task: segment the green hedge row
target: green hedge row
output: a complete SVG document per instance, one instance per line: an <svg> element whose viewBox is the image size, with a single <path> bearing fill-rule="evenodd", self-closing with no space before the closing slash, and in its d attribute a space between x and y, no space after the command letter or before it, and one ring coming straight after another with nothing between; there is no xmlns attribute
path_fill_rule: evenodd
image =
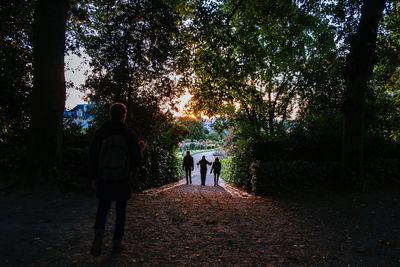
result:
<svg viewBox="0 0 400 267"><path fill-rule="evenodd" d="M283 158L279 155L283 153L281 150L283 146L271 146L263 152L267 153L271 156L265 155L259 156L262 146L253 142L245 142L238 145L233 157L224 160L222 177L227 181L257 194L264 194L273 195L314 193L320 190L366 190L380 186L390 186L393 184L400 184L400 159L396 157L388 157L384 158L383 155L387 156L396 155L395 153L375 154L375 158L370 154L366 157L364 169L364 175L361 179L349 181L342 181L340 171L341 163L337 160L322 160L300 159L292 159L289 154ZM274 155L270 153L277 153Z"/></svg>
<svg viewBox="0 0 400 267"><path fill-rule="evenodd" d="M141 191L148 188L153 187L158 187L166 184L171 182L178 181L182 175L181 167L181 163L176 156L175 153L169 151L154 143L155 144L149 144L148 148L145 152L144 158L141 165L137 171L134 182L134 187L137 191Z"/></svg>
<svg viewBox="0 0 400 267"><path fill-rule="evenodd" d="M275 195L288 194L292 194L310 192L318 188L334 184L340 175L340 164L337 162L322 162L300 161L275 161L261 162L257 161L252 163L250 168L252 191L258 194L270 194Z"/></svg>

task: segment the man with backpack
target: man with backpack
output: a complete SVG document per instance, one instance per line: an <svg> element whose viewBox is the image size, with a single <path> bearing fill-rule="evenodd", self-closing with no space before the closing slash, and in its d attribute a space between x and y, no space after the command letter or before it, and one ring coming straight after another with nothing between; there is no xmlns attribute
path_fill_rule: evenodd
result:
<svg viewBox="0 0 400 267"><path fill-rule="evenodd" d="M138 137L129 129L125 123L127 109L123 103L115 103L110 107L109 112L110 120L105 123L95 132L94 137L89 150L89 174L93 188L95 189L98 200L98 206L94 228L95 234L91 251L92 255L97 256L101 254L101 250L107 214L111 206L112 201L116 201L116 208L115 225L113 241L113 248L114 252L119 252L122 248L121 243L124 232L127 202L131 195L130 180L132 173L138 166L145 148L144 142L139 142Z"/></svg>

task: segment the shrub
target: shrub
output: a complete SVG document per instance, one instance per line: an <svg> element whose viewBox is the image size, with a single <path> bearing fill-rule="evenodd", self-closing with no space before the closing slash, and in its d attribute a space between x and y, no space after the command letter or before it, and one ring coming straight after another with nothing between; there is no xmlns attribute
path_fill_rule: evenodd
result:
<svg viewBox="0 0 400 267"><path fill-rule="evenodd" d="M364 157L366 162L371 161L375 161L378 159L393 159L395 158L400 159L400 141L394 142L396 141L386 139L382 137L370 135L366 135L364 143Z"/></svg>
<svg viewBox="0 0 400 267"><path fill-rule="evenodd" d="M221 170L221 178L227 182L233 183L232 179L231 181L232 173L232 157L226 157L221 160L222 169Z"/></svg>
<svg viewBox="0 0 400 267"><path fill-rule="evenodd" d="M308 161L340 161L341 146L341 142L340 138L316 138L312 136L308 137L298 136L290 136L286 138L259 140L252 144L255 159L262 161L284 161L288 160L293 161L299 160Z"/></svg>
<svg viewBox="0 0 400 267"><path fill-rule="evenodd" d="M389 158L387 159L378 159L374 161L370 162L365 165L365 176L374 186L395 184L398 185L400 184L400 159L396 158Z"/></svg>
<svg viewBox="0 0 400 267"><path fill-rule="evenodd" d="M341 116L337 114L323 113L310 113L298 120L286 125L282 132L270 135L266 132L261 132L261 137L254 138L254 134L239 125L239 133L234 138L230 138L231 151L234 156L227 163L230 167L224 174L224 179L243 187L250 189L259 194L290 194L310 192L323 187L345 190L349 189L364 190L369 189L376 185L390 184L391 180L400 183L400 142L381 135L374 134L370 130L365 134L364 151L365 176L357 179L342 180L340 170L342 139L342 129Z"/></svg>
<svg viewBox="0 0 400 267"><path fill-rule="evenodd" d="M255 161L251 166L251 176L252 190L257 194L270 194L274 195L289 194L295 194L309 192L318 187L334 183L339 176L340 166L338 162L323 162L325 163L306 161L269 161L265 162Z"/></svg>
<svg viewBox="0 0 400 267"><path fill-rule="evenodd" d="M223 165L222 166L223 172L222 174L225 180L236 185L248 190L252 189L251 188L251 178L250 167L254 159L252 150L247 142L244 142L237 147L233 157L227 159L223 161Z"/></svg>
<svg viewBox="0 0 400 267"><path fill-rule="evenodd" d="M25 146L17 144L14 144L0 143L0 177L5 177L11 175L12 175L16 172L21 171L23 168L24 162L25 160L26 150Z"/></svg>
<svg viewBox="0 0 400 267"><path fill-rule="evenodd" d="M170 182L177 181L182 175L180 165L178 160L175 155L175 153L164 148L156 141L151 142L153 143L149 143L148 149L145 151L143 160L141 165L137 171L134 181L134 187L136 191L141 191L148 188L161 186Z"/></svg>
<svg viewBox="0 0 400 267"><path fill-rule="evenodd" d="M78 190L80 191L89 189L88 166L88 147L77 147L65 146L63 152L63 158L62 169L58 177L58 186L63 190Z"/></svg>
<svg viewBox="0 0 400 267"><path fill-rule="evenodd" d="M180 171L180 165L174 153L153 142L151 142L144 154L144 157L134 176L132 188L133 187L134 191L139 192L151 187L157 187L173 181L177 181L182 175ZM58 185L63 190L78 190L80 191L89 189L89 183L87 170L88 164L88 148L65 147L63 155L63 163L62 170L58 178Z"/></svg>

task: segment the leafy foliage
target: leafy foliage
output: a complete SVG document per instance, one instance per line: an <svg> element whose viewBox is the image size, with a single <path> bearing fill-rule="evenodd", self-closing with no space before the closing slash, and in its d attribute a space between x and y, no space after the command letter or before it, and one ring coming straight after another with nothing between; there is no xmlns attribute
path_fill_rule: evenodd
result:
<svg viewBox="0 0 400 267"><path fill-rule="evenodd" d="M200 121L185 118L176 124L168 109L174 110L177 99L188 86L193 98L190 105L194 114L204 114L218 117L217 132L221 134L228 132L226 140L234 157L227 162L230 167L225 178L248 189L253 187L258 192L272 190L291 191L298 187L314 185L327 179L325 174L335 169L341 156L341 125L346 72L345 62L360 19L363 0L313 1L243 1L239 0L215 1L148 0L138 1L72 1L72 10L68 24L67 53L86 54L90 67L85 84L81 88L87 100L95 103L95 125L86 132L67 122L64 126L64 171L70 173L63 178L71 184L75 177L84 175L85 149L92 131L108 118L107 110L111 103L118 101L128 104L128 123L149 145L143 167L138 172L138 188L163 184L174 179L178 170L173 156L177 143L190 133L189 138L198 140L206 137ZM6 1L0 5L0 56L0 121L1 169L8 172L19 168L14 164L21 164L24 152L23 146L30 120L30 97L32 85L32 55L31 34L34 1ZM400 7L396 1L388 0L379 29L374 70L368 86L367 98L365 154L366 164L374 167L366 170L378 178L380 171L386 176L396 177L400 131L400 23ZM83 166L76 167L78 160Z"/></svg>
<svg viewBox="0 0 400 267"><path fill-rule="evenodd" d="M338 162L329 162L319 163L308 161L271 161L269 162L254 162L251 167L252 180L252 190L259 194L265 194L280 195L285 194L296 195L314 190L323 186L335 184L340 176L340 167Z"/></svg>
<svg viewBox="0 0 400 267"><path fill-rule="evenodd" d="M179 39L179 18L172 8L160 1L122 2L111 3L107 1L98 1L88 7L89 20L78 28L79 37L84 47L85 52L89 55L92 72L89 76L82 90L88 94L87 99L101 105L115 101L127 102L129 107L131 101L148 106L158 106L171 102L182 92L177 80L174 76L185 66L182 40Z"/></svg>
<svg viewBox="0 0 400 267"><path fill-rule="evenodd" d="M180 82L179 72L186 66L186 60L183 43L180 32L181 21L173 4L162 1L119 1L115 2L103 1L98 1L85 5L76 6L81 13L87 13L87 19L83 19L80 24L74 25L71 29L80 42L76 44L88 54L91 70L85 83L81 90L86 94L87 100L95 103L95 127L106 120L109 105L115 102L124 102L128 107L127 124L142 138L146 140L148 147L143 164L138 174L138 187L142 189L147 187L161 185L177 178L177 172L176 163L173 155L178 143L187 135L187 130L181 125L174 122L171 114L163 111L162 106L174 109L174 102L183 91Z"/></svg>
<svg viewBox="0 0 400 267"><path fill-rule="evenodd" d="M203 122L199 119L192 118L188 117L181 117L178 121L188 129L188 133L187 138L192 140L202 140L206 139L206 136L204 131Z"/></svg>
<svg viewBox="0 0 400 267"><path fill-rule="evenodd" d="M11 178L15 180L17 175L21 171L21 167L25 160L26 150L23 144L13 143L0 143L0 173L1 181L6 177L10 176Z"/></svg>
<svg viewBox="0 0 400 267"><path fill-rule="evenodd" d="M370 91L368 95L367 110L368 129L371 134L385 137L386 139L399 140L400 135L400 60L400 56L398 52L400 49L400 45L399 41L400 37L399 25L400 21L400 6L394 5L388 12L382 23L377 44L377 62L375 66L373 76L370 83Z"/></svg>
<svg viewBox="0 0 400 267"><path fill-rule="evenodd" d="M1 3L0 12L1 23L0 30L0 122L0 142L16 142L24 137L29 124L29 96L32 85L32 42L31 35L32 31L33 9L33 1L7 1Z"/></svg>
<svg viewBox="0 0 400 267"><path fill-rule="evenodd" d="M251 5L241 1L242 5L235 10L232 6L235 1L229 1L224 5L207 5L199 4L194 7L196 14L193 18L192 29L189 25L189 31L193 32L193 69L195 76L191 91L194 99L193 109L205 112L210 115L231 115L237 113L243 114L245 119L250 123L252 135L260 135L263 131L272 136L296 111L301 112L310 105L317 103L322 107L324 98L326 103L332 106L332 95L340 100L341 82L338 71L343 60L338 60L334 40L334 33L316 16L308 13L305 8L283 1L276 5L269 1L257 1Z"/></svg>
<svg viewBox="0 0 400 267"><path fill-rule="evenodd" d="M230 132L228 142L232 149L231 170L227 178L232 182L250 188L250 182L262 186L265 173L273 172L268 180L288 188L297 184L295 176L307 175L307 168L311 173L329 173L331 165L338 169L341 153L343 98L346 74L345 63L353 35L357 30L361 13L362 1L290 1L229 1L211 4L206 1L195 1L188 16L193 22L186 27L192 34L193 79L191 91L194 97L193 109L224 118L225 126ZM398 157L396 153L389 152L389 147L395 147L398 134L398 70L398 32L399 6L388 0L379 36L377 62L368 97L367 125L366 154L367 163L382 158ZM318 177L310 175L308 182L317 184ZM251 166L258 166L253 173ZM280 165L286 173L280 172ZM272 161L278 165L273 167Z"/></svg>
<svg viewBox="0 0 400 267"><path fill-rule="evenodd" d="M175 153L173 153L169 150L163 148L163 143L159 140L155 140L150 143L145 155L144 159L137 173L135 181L134 180L136 190L140 191L147 188L161 186L170 182L177 181L181 177L180 173L181 169L177 159L175 157Z"/></svg>

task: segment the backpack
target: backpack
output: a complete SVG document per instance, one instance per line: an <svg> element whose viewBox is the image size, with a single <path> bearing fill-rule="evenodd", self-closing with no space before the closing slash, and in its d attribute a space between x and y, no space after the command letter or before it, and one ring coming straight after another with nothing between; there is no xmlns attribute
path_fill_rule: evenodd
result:
<svg viewBox="0 0 400 267"><path fill-rule="evenodd" d="M128 148L126 140L123 135L111 135L103 140L101 144L99 158L98 173L98 177L103 180L110 181L116 181L125 179L129 178L130 172L130 158L128 152Z"/></svg>

